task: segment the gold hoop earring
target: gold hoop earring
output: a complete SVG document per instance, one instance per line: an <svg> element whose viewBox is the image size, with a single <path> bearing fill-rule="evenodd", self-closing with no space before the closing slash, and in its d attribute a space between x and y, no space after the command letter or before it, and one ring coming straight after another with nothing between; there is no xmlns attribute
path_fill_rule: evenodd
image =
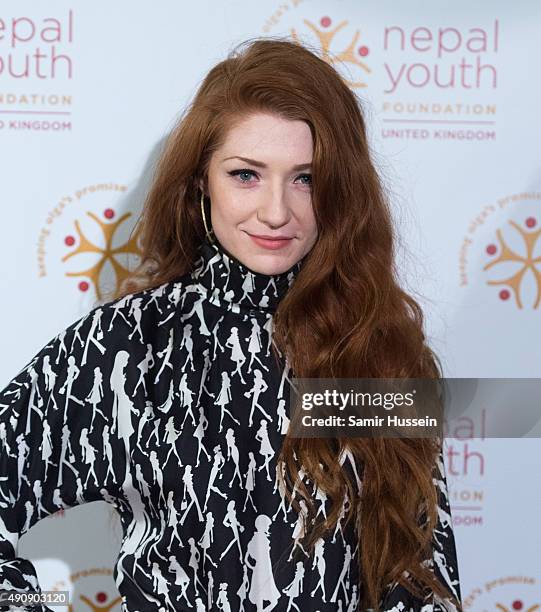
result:
<svg viewBox="0 0 541 612"><path fill-rule="evenodd" d="M201 205L201 211L204 225L206 233L208 240L212 243L214 243L214 239L211 234L212 229L209 231L207 224L207 222L204 207L204 193L202 190L200 203Z"/></svg>

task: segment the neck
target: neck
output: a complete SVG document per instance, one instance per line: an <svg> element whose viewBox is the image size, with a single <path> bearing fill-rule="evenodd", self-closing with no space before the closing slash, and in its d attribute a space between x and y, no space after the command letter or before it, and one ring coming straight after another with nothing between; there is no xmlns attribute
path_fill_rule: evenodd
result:
<svg viewBox="0 0 541 612"><path fill-rule="evenodd" d="M264 313L273 313L295 279L302 265L302 258L288 270L282 273L269 275L253 271L225 250L214 234L214 243L210 243L206 237L199 247L199 255L192 272L193 280L204 287L213 303L231 310L250 313L258 311Z"/></svg>

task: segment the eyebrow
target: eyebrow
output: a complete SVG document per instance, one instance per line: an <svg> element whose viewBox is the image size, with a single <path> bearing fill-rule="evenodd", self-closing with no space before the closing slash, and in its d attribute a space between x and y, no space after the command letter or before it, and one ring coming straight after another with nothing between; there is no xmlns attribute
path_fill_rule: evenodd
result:
<svg viewBox="0 0 541 612"><path fill-rule="evenodd" d="M247 163L257 167L263 168L267 168L267 165L262 162L255 160L243 157L237 156L225 158L221 161L226 161L232 159L239 159ZM308 169L311 168L311 163L303 163L305 164L300 164L293 166L293 170L297 171L298 170Z"/></svg>

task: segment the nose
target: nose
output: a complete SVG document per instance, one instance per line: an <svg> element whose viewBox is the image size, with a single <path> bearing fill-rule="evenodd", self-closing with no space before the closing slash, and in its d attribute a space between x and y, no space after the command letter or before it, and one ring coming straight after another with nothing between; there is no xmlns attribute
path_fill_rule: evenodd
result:
<svg viewBox="0 0 541 612"><path fill-rule="evenodd" d="M260 222L270 227L277 228L287 224L291 217L291 210L282 189L276 188L261 194L261 201L258 205L257 212L257 217Z"/></svg>

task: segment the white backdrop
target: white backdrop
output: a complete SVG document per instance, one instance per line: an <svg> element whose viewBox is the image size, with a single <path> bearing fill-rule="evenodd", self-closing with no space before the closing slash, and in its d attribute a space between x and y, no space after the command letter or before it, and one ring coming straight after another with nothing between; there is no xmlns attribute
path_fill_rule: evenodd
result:
<svg viewBox="0 0 541 612"><path fill-rule="evenodd" d="M539 78L541 5L535 0L515 2L420 1L293 0L163 1L88 2L3 0L0 10L0 127L3 275L0 370L2 386L54 335L91 309L97 299L117 282L108 255L125 243L140 209L153 163L165 136L208 69L246 37L292 34L341 58L340 70L363 99L374 155L392 199L403 247L399 254L404 283L424 305L429 340L442 359L448 377L539 377L541 369L540 315L541 269L541 171L539 154L541 85ZM536 524L541 510L539 439L480 440L477 433L471 440L447 438L447 467L464 603L467 610L527 610L541 603L541 534ZM119 610L112 569L120 543L120 526L105 503L97 502L46 518L22 538L18 553L33 560L43 589L70 589L75 611L92 609L80 597L86 596L95 610ZM134 260L117 256L125 266Z"/></svg>

